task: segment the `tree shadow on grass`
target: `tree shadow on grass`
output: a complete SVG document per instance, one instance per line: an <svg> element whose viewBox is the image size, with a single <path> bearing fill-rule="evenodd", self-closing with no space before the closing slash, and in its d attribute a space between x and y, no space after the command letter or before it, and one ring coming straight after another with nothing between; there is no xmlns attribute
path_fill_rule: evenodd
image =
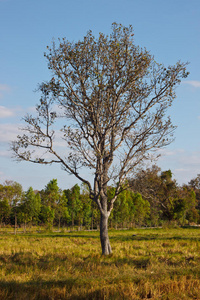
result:
<svg viewBox="0 0 200 300"><path fill-rule="evenodd" d="M27 300L31 299L32 300L46 300L55 299L53 300L60 299L69 299L67 296L70 292L77 280L72 278L65 280L61 281L32 281L20 283L13 281L8 282L6 281L0 281L0 300L23 300L21 299ZM6 296L6 298L3 297Z"/></svg>
<svg viewBox="0 0 200 300"><path fill-rule="evenodd" d="M122 241L122 242L134 240L139 241L147 241L156 240L160 241L165 240L181 240L196 241L200 241L200 236L194 237L184 236L180 235L168 236L157 234L150 234L144 235L146 234L141 235L133 234L134 235L126 234L128 235L122 234L113 235L112 231L108 233L109 235L109 239L115 241ZM34 236L32 237L43 238L76 238L91 239L95 239L99 240L99 233L96 234L98 235L91 235L87 233L86 234L82 233L75 233L71 232L73 233L59 234L42 234Z"/></svg>
<svg viewBox="0 0 200 300"><path fill-rule="evenodd" d="M90 235L86 233L87 234L82 233L72 232L70 233L63 233L59 234L49 233L45 234L47 233L30 234L28 234L22 235L26 237L37 238L55 238L85 238L90 239L88 238L97 239L99 238L99 234L95 235Z"/></svg>
<svg viewBox="0 0 200 300"><path fill-rule="evenodd" d="M111 300L122 299L119 296L119 291L114 287L106 287L98 288L92 291L90 289L88 292L84 285L83 288L83 293L80 289L77 294L76 289L76 285L80 288L80 282L77 282L77 279L71 279L73 278L61 281L31 281L23 283L17 283L14 281L7 282L3 281L0 281L0 300L48 300L52 299L57 300L57 299L62 300L66 299L71 300L92 300L96 299L100 300L107 299ZM91 287L88 287L89 290Z"/></svg>
<svg viewBox="0 0 200 300"><path fill-rule="evenodd" d="M173 240L177 240L182 241L180 240L189 241L200 241L200 237L194 237L176 236L171 236L171 237L156 235L141 235L125 236L123 235L119 236L119 235L116 237L110 237L110 240L120 241L124 242L127 241L148 241L155 240L153 241Z"/></svg>
<svg viewBox="0 0 200 300"><path fill-rule="evenodd" d="M106 265L111 267L114 265L118 267L125 265L129 264L127 265L134 267L136 269L142 269L146 270L150 262L150 257L144 257L134 258L134 259L127 256L128 257L118 257L116 256L113 261L105 261L101 262L102 265Z"/></svg>
<svg viewBox="0 0 200 300"><path fill-rule="evenodd" d="M10 255L10 254L4 255L6 254L1 254L0 257L0 261L1 265L5 265L7 270L10 271L15 271L17 272L19 267L21 267L21 271L27 272L26 271L27 267L33 266L38 268L41 270L43 269L47 271L48 267L50 272L52 266L56 265L63 265L63 262L67 261L69 259L69 255L65 253L58 253L50 255L46 255L38 256L32 254L32 252L16 252L16 253Z"/></svg>

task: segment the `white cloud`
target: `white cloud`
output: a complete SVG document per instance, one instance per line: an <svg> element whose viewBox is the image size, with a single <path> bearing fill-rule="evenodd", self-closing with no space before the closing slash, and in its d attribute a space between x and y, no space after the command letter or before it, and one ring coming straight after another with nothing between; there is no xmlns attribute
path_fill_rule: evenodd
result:
<svg viewBox="0 0 200 300"><path fill-rule="evenodd" d="M186 153L186 154L179 158L180 162L186 167L194 167L199 169L200 171L200 153L195 151L195 152Z"/></svg>
<svg viewBox="0 0 200 300"><path fill-rule="evenodd" d="M16 137L21 131L19 129L19 125L17 124L12 124L6 123L8 124L0 124L0 142L11 142L11 141L16 139Z"/></svg>
<svg viewBox="0 0 200 300"><path fill-rule="evenodd" d="M188 170L183 168L182 168L178 168L173 171L175 172L182 172L184 173Z"/></svg>
<svg viewBox="0 0 200 300"><path fill-rule="evenodd" d="M10 87L8 85L4 84L0 84L0 91L9 91L10 89Z"/></svg>
<svg viewBox="0 0 200 300"><path fill-rule="evenodd" d="M14 140L16 140L17 135L21 135L25 132L19 129L24 127L23 126L26 124L19 124L3 123L5 124L0 124L0 142L2 143L10 142ZM59 130L55 130L55 134L54 145L57 147L66 147L66 142L62 139L63 135L63 133Z"/></svg>
<svg viewBox="0 0 200 300"><path fill-rule="evenodd" d="M191 86L196 88L200 88L200 81L194 81L196 80L192 81L185 81L182 83L190 85Z"/></svg>
<svg viewBox="0 0 200 300"><path fill-rule="evenodd" d="M200 172L200 151L188 151L181 149L175 149L171 151L169 150L164 149L163 151L165 155L161 156L157 163L161 168L162 170L166 170L171 169L175 179L181 184L183 183L187 184L191 179L196 177Z"/></svg>
<svg viewBox="0 0 200 300"><path fill-rule="evenodd" d="M27 112L31 114L32 113L36 113L36 107L34 106L30 107L29 107L26 112Z"/></svg>
<svg viewBox="0 0 200 300"><path fill-rule="evenodd" d="M200 171L200 152L198 151L186 151L182 149L175 149L175 150L167 152L168 151L164 152L164 153L159 160L162 161L174 162L172 163L177 166L174 169L174 170L183 171L191 167L191 168L195 167L196 168L194 169L199 168Z"/></svg>
<svg viewBox="0 0 200 300"><path fill-rule="evenodd" d="M23 108L19 106L10 108L4 106L0 106L0 119L7 118L15 116L17 116L17 115L21 117L22 116L26 113Z"/></svg>
<svg viewBox="0 0 200 300"><path fill-rule="evenodd" d="M0 98L4 97L3 96L4 91L5 92L9 92L11 89L8 85L4 84L0 84Z"/></svg>
<svg viewBox="0 0 200 300"><path fill-rule="evenodd" d="M183 149L181 149L169 150L165 148L161 149L160 148L157 152L161 155L161 158L167 156L175 156L181 154L182 154L186 151Z"/></svg>
<svg viewBox="0 0 200 300"><path fill-rule="evenodd" d="M0 118L4 118L11 117L15 114L13 110L5 107L6 106L0 106Z"/></svg>

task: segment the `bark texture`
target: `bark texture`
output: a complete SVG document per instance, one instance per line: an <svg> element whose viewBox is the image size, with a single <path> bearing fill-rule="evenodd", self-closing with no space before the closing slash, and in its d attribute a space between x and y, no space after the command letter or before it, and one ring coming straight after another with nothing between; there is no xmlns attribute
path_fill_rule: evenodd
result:
<svg viewBox="0 0 200 300"><path fill-rule="evenodd" d="M101 213L100 224L100 236L102 251L102 255L108 255L112 253L112 251L109 239L108 232L108 215L106 214Z"/></svg>

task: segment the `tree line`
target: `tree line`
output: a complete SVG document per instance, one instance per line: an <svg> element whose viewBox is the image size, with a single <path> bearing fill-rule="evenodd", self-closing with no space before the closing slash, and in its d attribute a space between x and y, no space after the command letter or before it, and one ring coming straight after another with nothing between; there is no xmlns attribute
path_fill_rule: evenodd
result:
<svg viewBox="0 0 200 300"><path fill-rule="evenodd" d="M200 223L200 174L188 183L181 186L177 184L176 180L172 179L172 170L162 171L158 166L154 165L150 168L139 170L134 177L127 180L126 186L117 198L115 206L109 218L109 228L128 228L136 226L161 226L165 223L178 224L176 225L196 224ZM30 187L27 191L23 191L22 186L16 182L7 181L0 185L0 222L1 226L10 225L14 227L16 234L17 227L24 227L24 231L26 231L27 226L34 225L46 226L50 230L53 225L58 227L59 231L61 227L76 227L80 229L95 229L99 227L99 223L100 213L96 204L90 198L87 186L83 184L80 186L77 184L70 189L61 190L58 186L57 179L52 179L41 191L37 191ZM107 191L108 202L112 200L116 187L110 186Z"/></svg>

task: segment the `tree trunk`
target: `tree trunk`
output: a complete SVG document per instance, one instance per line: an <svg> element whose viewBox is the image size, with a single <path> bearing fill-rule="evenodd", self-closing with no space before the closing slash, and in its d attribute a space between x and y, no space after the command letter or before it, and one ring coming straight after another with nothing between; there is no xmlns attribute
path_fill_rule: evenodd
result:
<svg viewBox="0 0 200 300"><path fill-rule="evenodd" d="M62 218L59 217L58 230L59 232L60 230L60 219Z"/></svg>
<svg viewBox="0 0 200 300"><path fill-rule="evenodd" d="M15 212L15 224L14 233L16 236L17 226L17 218L16 209Z"/></svg>
<svg viewBox="0 0 200 300"><path fill-rule="evenodd" d="M24 226L24 233L26 233L26 221L25 219Z"/></svg>
<svg viewBox="0 0 200 300"><path fill-rule="evenodd" d="M74 217L72 213L72 228L74 225Z"/></svg>
<svg viewBox="0 0 200 300"><path fill-rule="evenodd" d="M92 213L91 226L92 231L93 229L93 211Z"/></svg>
<svg viewBox="0 0 200 300"><path fill-rule="evenodd" d="M102 214L101 212L100 225L100 236L102 251L102 255L108 255L112 253L112 252L108 235L108 216L106 212L106 214Z"/></svg>

